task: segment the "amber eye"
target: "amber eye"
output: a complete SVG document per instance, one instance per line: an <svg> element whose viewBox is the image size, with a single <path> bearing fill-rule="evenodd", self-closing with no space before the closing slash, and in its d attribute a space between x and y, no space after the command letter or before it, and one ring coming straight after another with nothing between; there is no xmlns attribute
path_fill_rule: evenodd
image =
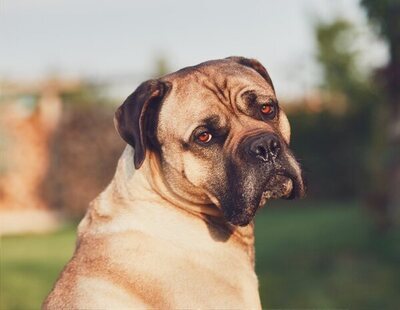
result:
<svg viewBox="0 0 400 310"><path fill-rule="evenodd" d="M204 143L208 143L212 138L212 135L208 132L204 131L206 132L202 132L197 138L200 142Z"/></svg>
<svg viewBox="0 0 400 310"><path fill-rule="evenodd" d="M274 113L274 106L273 106L269 104L263 104L261 107L261 112L266 115L270 115Z"/></svg>

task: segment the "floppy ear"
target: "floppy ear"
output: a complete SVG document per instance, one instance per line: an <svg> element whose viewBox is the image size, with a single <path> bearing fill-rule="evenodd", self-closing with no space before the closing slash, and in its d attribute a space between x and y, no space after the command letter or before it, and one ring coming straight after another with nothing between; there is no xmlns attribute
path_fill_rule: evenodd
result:
<svg viewBox="0 0 400 310"><path fill-rule="evenodd" d="M170 87L167 83L156 80L150 80L145 82L144 82L132 93L115 112L114 121L115 126L120 136L130 145L134 148L134 164L136 169L140 168L146 156L146 150L149 146L149 139L154 133L156 126L157 118L155 113L159 108L160 104Z"/></svg>
<svg viewBox="0 0 400 310"><path fill-rule="evenodd" d="M274 91L275 91L272 81L266 69L258 60L235 56L233 56L227 58L247 67L249 67L253 69L259 73L271 86Z"/></svg>

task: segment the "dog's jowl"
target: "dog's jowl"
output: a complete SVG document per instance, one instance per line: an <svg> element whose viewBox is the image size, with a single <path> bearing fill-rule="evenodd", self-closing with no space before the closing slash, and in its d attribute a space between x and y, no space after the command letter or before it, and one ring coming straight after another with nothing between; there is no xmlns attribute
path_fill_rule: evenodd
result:
<svg viewBox="0 0 400 310"><path fill-rule="evenodd" d="M261 308L256 275L254 271L254 247L253 218L259 208L272 198L295 198L304 195L304 187L299 166L289 148L290 136L289 122L280 106L267 70L256 60L239 57L231 57L226 59L209 61L141 84L116 111L114 120L117 131L128 144L118 163L114 178L106 189L93 201L79 227L76 251L44 303L45 309L99 309L170 308L233 308L254 309Z"/></svg>

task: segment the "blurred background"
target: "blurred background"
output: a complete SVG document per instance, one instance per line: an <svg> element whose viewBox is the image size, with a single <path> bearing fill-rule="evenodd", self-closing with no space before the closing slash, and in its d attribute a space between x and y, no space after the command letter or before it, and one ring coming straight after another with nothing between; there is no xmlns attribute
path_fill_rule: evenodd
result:
<svg viewBox="0 0 400 310"><path fill-rule="evenodd" d="M110 181L124 144L115 132L112 119L115 109L143 80L207 60L235 55L257 58L266 66L274 82L278 97L289 117L292 127L292 147L302 163L308 182L308 197L302 201L272 202L258 214L256 221L256 270L259 277L262 302L265 308L317 308L400 309L400 0L359 0L213 1L154 1L1 0L0 7L0 303L0 309L37 309L51 288L63 266L73 253L76 226L90 202Z"/></svg>

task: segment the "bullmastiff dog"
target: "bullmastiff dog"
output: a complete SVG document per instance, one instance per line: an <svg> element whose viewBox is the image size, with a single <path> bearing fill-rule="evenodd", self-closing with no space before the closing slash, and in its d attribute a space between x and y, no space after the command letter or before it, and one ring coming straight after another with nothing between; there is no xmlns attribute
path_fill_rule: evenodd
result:
<svg viewBox="0 0 400 310"><path fill-rule="evenodd" d="M290 128L288 120L278 103L272 82L266 69L256 60L239 57L231 57L226 59L209 61L142 83L115 112L115 123L118 133L128 143L119 161L114 178L108 186L91 204L78 229L78 239L75 252L43 305L45 309L93 309L182 308L261 309L257 279L254 269L254 231L253 218L257 210L271 198L296 198L305 194L300 167L289 148Z"/></svg>

